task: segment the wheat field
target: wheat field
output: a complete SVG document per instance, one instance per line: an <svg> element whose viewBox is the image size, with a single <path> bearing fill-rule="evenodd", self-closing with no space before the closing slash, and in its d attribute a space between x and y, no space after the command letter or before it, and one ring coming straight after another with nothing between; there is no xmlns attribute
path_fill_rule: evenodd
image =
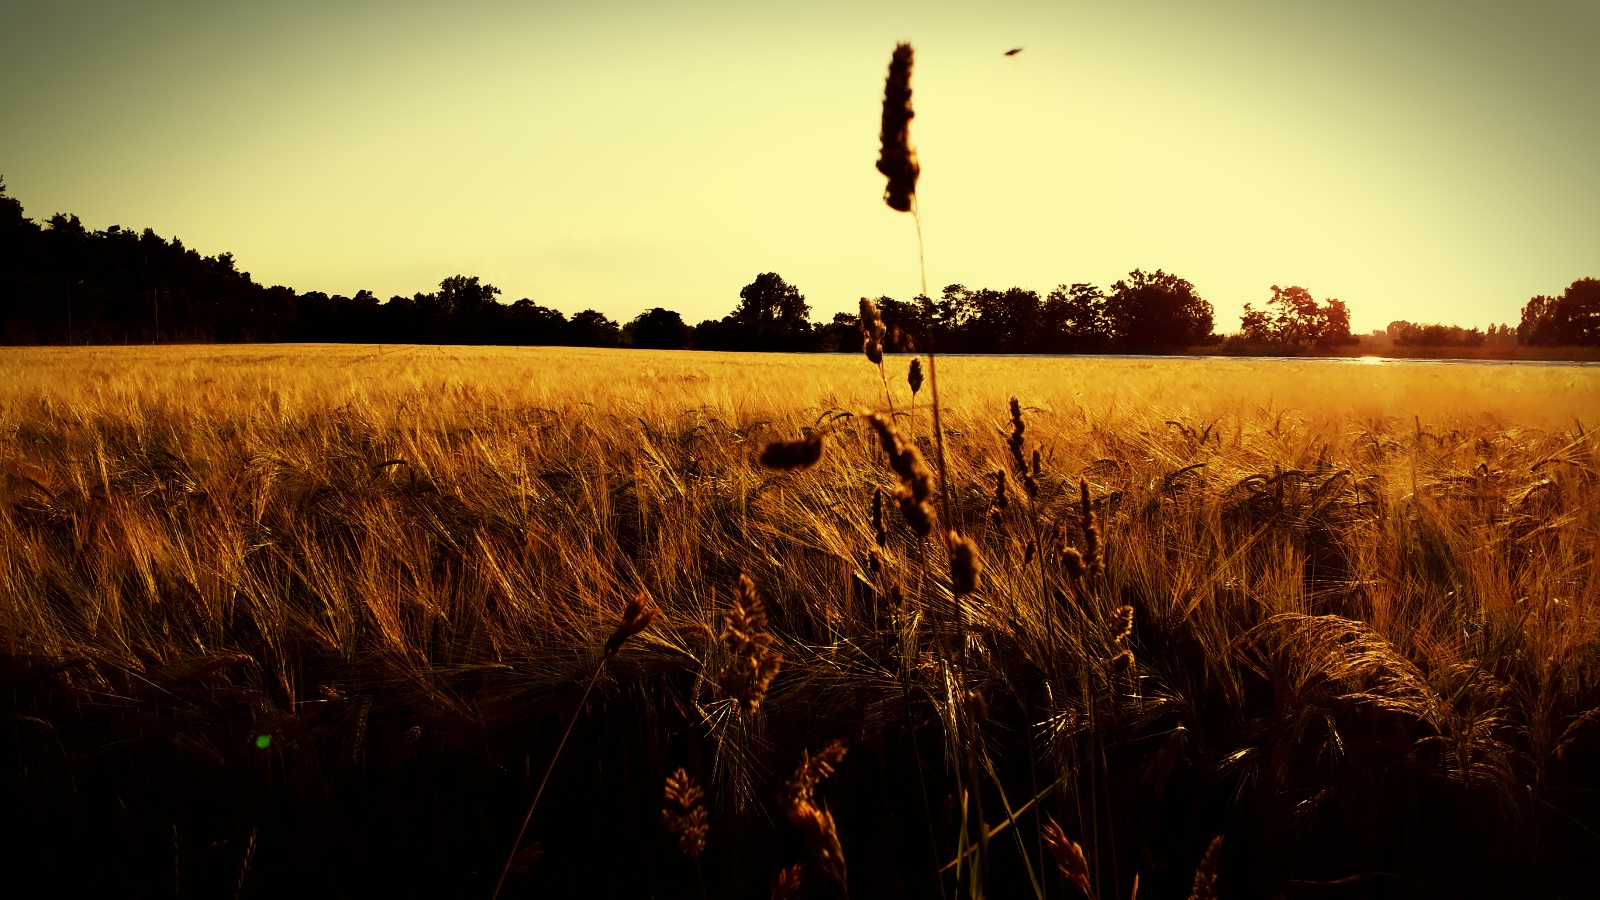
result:
<svg viewBox="0 0 1600 900"><path fill-rule="evenodd" d="M933 504L963 543L920 537L893 502L903 483L868 412L938 472L929 390L907 387L908 357L765 355L535 348L267 346L0 350L0 657L12 872L69 893L112 887L140 896L413 895L530 896L580 888L592 896L1132 896L1583 896L1600 860L1600 487L1600 367L1208 359L938 358L944 469ZM757 462L768 444L808 436L824 444L814 467L780 472ZM618 629L629 600L638 631Z"/></svg>

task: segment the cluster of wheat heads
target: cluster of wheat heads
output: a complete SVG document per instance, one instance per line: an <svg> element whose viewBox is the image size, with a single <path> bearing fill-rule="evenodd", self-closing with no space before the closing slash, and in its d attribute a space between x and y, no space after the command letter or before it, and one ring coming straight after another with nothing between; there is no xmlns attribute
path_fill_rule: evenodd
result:
<svg viewBox="0 0 1600 900"><path fill-rule="evenodd" d="M19 351L1 359L0 631L9 799L33 827L6 847L8 870L107 880L180 894L267 891L307 871L337 874L350 894L390 889L485 896L503 870L510 890L586 883L594 892L782 896L970 894L1115 897L1267 894L1361 886L1398 893L1568 892L1589 881L1596 781L1597 446L1591 430L1563 418L1595 397L1594 377L1569 370L1452 371L1300 365L937 359L940 401L895 360L770 358L472 349L165 350ZM793 440L803 472L760 468L764 449ZM1359 410L1344 395L1388 392L1390 409ZM1451 417L1444 396L1495 416ZM601 864L627 846L630 866Z"/></svg>

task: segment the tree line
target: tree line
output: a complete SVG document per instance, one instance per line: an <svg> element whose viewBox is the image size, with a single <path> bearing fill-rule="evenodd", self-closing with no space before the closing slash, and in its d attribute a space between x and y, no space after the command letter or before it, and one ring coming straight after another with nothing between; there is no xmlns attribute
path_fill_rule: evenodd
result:
<svg viewBox="0 0 1600 900"><path fill-rule="evenodd" d="M380 300L368 290L348 296L259 284L226 253L208 257L148 230L88 230L76 216L57 214L41 223L27 219L0 179L0 342L11 344L202 342L319 342L493 344L806 352L857 351L861 345L858 315L842 311L827 322L812 322L812 308L798 289L773 272L762 273L741 290L731 313L690 326L678 312L656 306L623 323L591 308L569 315L524 298L505 303L499 288L463 274L445 278L434 291ZM1298 353L1353 344L1347 305L1338 300L1317 301L1303 286L1274 287L1261 310L1247 304L1237 333L1225 339L1215 333L1214 309L1186 279L1161 271L1135 270L1106 288L1086 283L1063 284L1043 294L1018 287L1000 290L949 284L936 297L876 298L892 349L911 350L930 341L945 353L1176 353L1207 345L1234 352ZM1582 278L1559 296L1530 299L1514 336L1519 344L1600 344L1600 281ZM1399 346L1474 346L1509 339L1509 326L1479 330L1398 322L1388 328L1388 339Z"/></svg>

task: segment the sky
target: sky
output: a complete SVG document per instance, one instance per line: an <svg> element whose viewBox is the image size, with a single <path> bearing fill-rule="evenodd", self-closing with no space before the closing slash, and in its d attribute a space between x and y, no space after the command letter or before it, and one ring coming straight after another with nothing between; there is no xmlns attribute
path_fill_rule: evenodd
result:
<svg viewBox="0 0 1600 900"><path fill-rule="evenodd" d="M923 168L919 191L928 286L1050 289L1065 282L1111 283L1135 268L1177 273L1216 307L1218 331L1236 330L1243 303L1264 304L1274 283L1347 302L1357 331L1401 320L1479 325L1515 321L1528 298L1600 273L1600 2L1138 2L583 2L141 2L137 0L8 0L0 20L0 174L32 219L73 212L89 227L149 227L207 255L229 252L257 281L331 293L415 294L459 272L568 313L591 307L624 321L653 306L677 309L691 322L727 314L756 274L774 270L805 293L819 322L871 295L908 299L921 291L915 223L885 206L876 161L883 78L895 42L915 45L913 137Z"/></svg>

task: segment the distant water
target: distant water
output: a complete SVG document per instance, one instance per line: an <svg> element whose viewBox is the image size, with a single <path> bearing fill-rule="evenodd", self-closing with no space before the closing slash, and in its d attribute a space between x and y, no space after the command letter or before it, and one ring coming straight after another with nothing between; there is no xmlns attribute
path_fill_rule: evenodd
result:
<svg viewBox="0 0 1600 900"><path fill-rule="evenodd" d="M1321 363L1388 366L1393 365L1498 366L1600 368L1600 361L1460 359L1397 358L1379 357L1294 357L1272 356L1206 355L1073 354L989 354L939 353L940 357L981 359L986 358L1120 360L1186 360Z"/></svg>

